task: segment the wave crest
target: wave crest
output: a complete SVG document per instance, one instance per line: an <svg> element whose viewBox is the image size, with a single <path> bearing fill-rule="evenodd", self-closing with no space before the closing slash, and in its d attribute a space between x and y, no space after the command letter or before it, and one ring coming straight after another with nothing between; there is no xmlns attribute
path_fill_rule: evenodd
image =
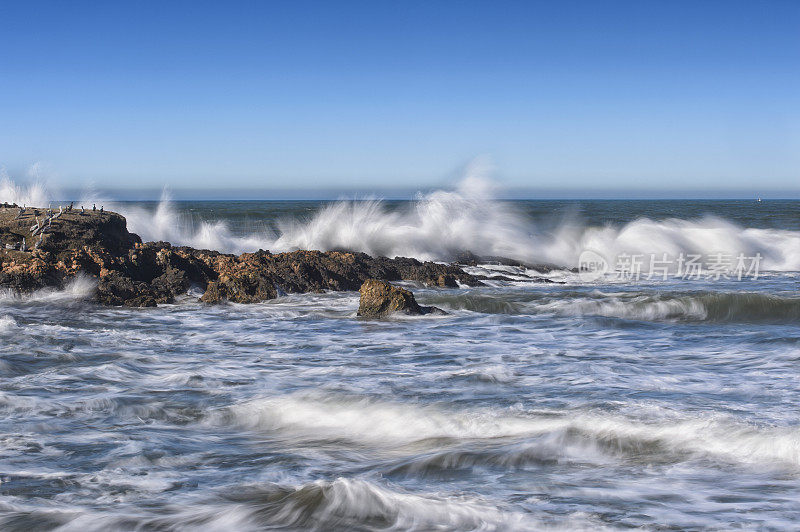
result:
<svg viewBox="0 0 800 532"><path fill-rule="evenodd" d="M800 271L800 232L774 229L745 228L722 218L710 216L695 220L669 219L659 221L641 218L619 226L587 226L574 220L567 220L554 227L542 227L510 203L493 199L470 181L453 191L440 190L419 197L403 208L392 209L380 200L340 201L325 206L307 220L293 219L277 221L278 231L236 235L224 221L194 223L180 216L168 199L164 199L154 213L142 209L120 208L128 219L131 230L138 233L146 240L167 240L175 243L236 253L267 249L277 252L305 249L361 251L374 256L406 256L426 260L451 261L467 251L483 257L501 257L533 264L550 264L566 268L576 267L582 250L590 249L600 252L611 265L620 254L651 256L707 255L720 253L732 256L761 256L760 270Z"/></svg>
<svg viewBox="0 0 800 532"><path fill-rule="evenodd" d="M325 441L345 441L396 453L411 449L415 454L427 447L439 450L448 446L479 445L480 458L476 459L467 454L465 459L514 467L521 460L561 460L597 462L612 459L634 459L652 462L665 459L679 461L688 457L710 457L734 463L780 465L793 470L800 470L800 430L794 428L750 426L725 418L688 418L640 420L599 412L555 414L526 414L509 410L447 411L431 406L422 406L318 394L285 396L254 401L233 407L226 421L294 442ZM509 444L499 452L491 448Z"/></svg>
<svg viewBox="0 0 800 532"><path fill-rule="evenodd" d="M499 294L466 293L462 294L426 294L425 303L456 310L465 310L490 314L530 315L551 314L566 316L594 316L649 321L674 320L692 322L727 323L759 323L788 324L800 322L800 297L751 292L713 292L673 293L665 292L648 294L636 293L605 294L598 292L587 294L582 292L534 293L516 294L512 292Z"/></svg>
<svg viewBox="0 0 800 532"><path fill-rule="evenodd" d="M86 276L78 274L65 285L63 289L49 288L44 288L30 293L22 294L9 289L0 290L0 303L11 303L15 302L34 303L74 302L86 300L92 296L97 285L96 281Z"/></svg>
<svg viewBox="0 0 800 532"><path fill-rule="evenodd" d="M428 260L452 260L464 251L485 257L502 257L532 264L550 264L568 268L577 266L580 253L588 248L602 254L611 265L620 254L669 256L718 254L754 256L758 253L762 255L761 270L800 271L800 232L776 229L746 228L724 219L711 216L693 220L678 219L654 220L642 218L617 226L589 226L570 219L552 227L542 226L516 208L513 203L494 199L489 182L476 175L468 175L454 191L439 190L421 196L402 209L391 209L381 200L336 202L325 206L308 219L264 220L277 223L277 232L264 231L237 235L224 220L197 222L179 213L166 194L155 210L120 204L107 206L126 216L130 230L139 234L143 239L236 253L268 249L277 252L305 249L362 251L375 256L405 256ZM0 201L48 204L44 189L38 185L25 190L5 178L0 183Z"/></svg>

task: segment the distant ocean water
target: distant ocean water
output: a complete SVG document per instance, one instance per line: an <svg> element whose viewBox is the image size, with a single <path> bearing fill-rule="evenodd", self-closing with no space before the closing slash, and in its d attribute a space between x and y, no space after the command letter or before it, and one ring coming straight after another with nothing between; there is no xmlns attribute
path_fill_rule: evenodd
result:
<svg viewBox="0 0 800 532"><path fill-rule="evenodd" d="M306 248L343 249L444 261L467 251L487 258L468 269L497 278L481 288L431 289L409 284L421 303L442 307L448 316L357 320L357 293L290 295L257 305L203 306L195 293L155 309L102 308L83 301L93 286L83 279L64 291L0 296L0 529L246 530L251 529L396 530L665 529L794 528L800 517L800 201L495 201L468 190L434 192L414 202L278 202L246 201L107 204L126 215L131 229L145 238L233 252ZM713 273L713 256L758 258L758 272ZM576 269L586 248L602 256L610 269L590 278ZM702 255L699 275L687 274L683 260ZM640 271L625 270L625 257L642 256ZM654 274L650 257L669 264Z"/></svg>

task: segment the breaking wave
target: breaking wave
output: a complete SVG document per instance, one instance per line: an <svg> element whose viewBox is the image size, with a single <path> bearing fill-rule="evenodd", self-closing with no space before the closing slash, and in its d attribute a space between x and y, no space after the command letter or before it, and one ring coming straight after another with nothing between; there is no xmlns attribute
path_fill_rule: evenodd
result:
<svg viewBox="0 0 800 532"><path fill-rule="evenodd" d="M641 218L622 225L588 226L576 220L566 220L552 227L543 227L509 203L494 198L488 181L473 173L467 176L455 190L438 190L418 197L404 208L393 209L380 200L340 201L325 206L308 219L264 220L265 224L278 229L238 235L224 220L198 222L180 213L166 194L155 210L123 204L104 204L126 216L130 230L139 234L143 239L236 253L267 249L277 252L305 249L360 251L379 256L407 256L427 260L451 260L468 251L482 257L501 257L534 264L550 264L568 268L577 266L580 253L588 248L602 254L611 265L619 254L667 256L716 254L762 256L761 270L800 271L800 231L746 228L719 217L708 216L698 219L677 219L655 220ZM42 187L24 190L5 178L0 186L0 201L26 201L46 204Z"/></svg>
<svg viewBox="0 0 800 532"><path fill-rule="evenodd" d="M2 315L4 316L0 316L0 333L11 331L17 329L17 323L15 319L11 316L7 315Z"/></svg>
<svg viewBox="0 0 800 532"><path fill-rule="evenodd" d="M169 194L165 191L156 209L152 211L142 207L112 203L110 208L125 215L130 231L136 233L145 241L166 241L176 245L185 245L200 249L207 249L237 254L255 251L259 249L270 249L274 236L268 233L244 235L236 235L225 221L205 222L196 223L193 219L178 212L171 200Z"/></svg>
<svg viewBox="0 0 800 532"><path fill-rule="evenodd" d="M589 249L599 251L611 265L619 254L667 256L724 254L729 255L762 256L761 270L800 271L800 232L774 229L744 228L724 219L710 216L695 220L670 219L658 221L642 218L620 226L586 226L574 221L564 222L552 229L542 228L507 202L495 201L479 192L471 185L463 185L455 191L437 191L420 197L403 209L393 210L380 200L341 201L325 206L308 220L276 220L278 231L237 236L223 221L194 223L182 217L166 198L154 212L120 207L128 219L131 230L138 233L146 240L166 240L178 244L236 253L266 249L278 252L306 249L362 251L375 256L408 256L426 260L452 260L467 251L485 257L500 257L536 264L549 264L569 268L575 267L582 250Z"/></svg>
<svg viewBox="0 0 800 532"><path fill-rule="evenodd" d="M495 410L451 411L429 406L398 404L370 399L308 394L258 400L234 406L227 421L243 427L296 441L347 441L373 448L382 448L396 452L408 446L416 455L429 441L431 449L439 449L449 441L451 445L481 442L490 444L489 451L483 445L479 454L448 451L437 459L439 463L461 464L465 460L475 460L513 467L526 457L532 460L566 460L596 462L614 458L660 461L664 459L711 458L734 463L753 464L778 464L792 470L800 469L800 429L788 427L758 427L735 422L723 417L662 419L639 421L622 416L597 412L531 414ZM518 443L498 449L493 445Z"/></svg>
<svg viewBox="0 0 800 532"><path fill-rule="evenodd" d="M20 206L24 205L35 206L46 206L51 199L46 187L42 183L37 183L27 186L17 186L4 172L0 171L0 202L15 203Z"/></svg>
<svg viewBox="0 0 800 532"><path fill-rule="evenodd" d="M277 252L305 249L362 251L375 256L408 256L426 260L452 260L467 251L479 256L500 257L536 264L551 264L568 268L576 266L581 252L586 249L598 250L611 265L620 253L662 256L665 252L668 256L721 253L729 255L762 256L761 269L777 271L800 271L800 232L774 229L744 228L724 219L710 216L695 220L671 219L658 221L642 218L620 226L586 226L575 221L564 222L552 229L542 228L509 203L494 200L472 181L467 181L454 191L436 191L418 198L404 209L393 210L380 200L341 201L325 206L308 220L276 220L278 231L236 235L224 221L195 223L179 214L166 196L154 212L139 208L118 207L129 220L130 229L146 240L166 240L177 244L236 253L267 249Z"/></svg>
<svg viewBox="0 0 800 532"><path fill-rule="evenodd" d="M160 516L93 512L75 508L61 509L54 505L49 509L32 509L19 505L4 504L0 507L7 515L0 517L0 524L13 526L15 517L47 525L51 529L88 531L116 529L159 530L209 530L213 531L281 529L286 530L465 530L495 531L543 529L596 530L600 523L591 523L583 516L564 515L557 523L544 523L520 512L501 510L478 499L463 497L447 497L437 494L416 494L390 488L367 480L346 478L339 478L332 481L317 481L296 486L270 483L238 487L233 491L207 501L195 501L190 505L167 505L159 512Z"/></svg>
<svg viewBox="0 0 800 532"><path fill-rule="evenodd" d="M526 530L537 523L521 513L505 512L479 501L465 498L447 498L436 495L425 496L393 490L365 480L340 478L333 481L318 481L294 488L282 486L255 487L230 496L230 500L243 506L264 525L290 526L305 529L434 530Z"/></svg>
<svg viewBox="0 0 800 532"><path fill-rule="evenodd" d="M29 293L20 293L10 289L6 289L0 290L0 303L18 302L33 303L74 302L88 299L94 292L97 285L96 281L88 277L81 275L76 275L63 289L49 288L45 288Z"/></svg>
<svg viewBox="0 0 800 532"><path fill-rule="evenodd" d="M650 321L672 320L694 322L787 324L800 323L800 297L749 292L711 292L677 293L664 292L648 294L636 293L605 294L601 293L559 292L557 296L536 293L458 294L428 294L424 303L441 306L447 309L462 310L492 314L532 315L541 314L552 314L570 316L595 316Z"/></svg>

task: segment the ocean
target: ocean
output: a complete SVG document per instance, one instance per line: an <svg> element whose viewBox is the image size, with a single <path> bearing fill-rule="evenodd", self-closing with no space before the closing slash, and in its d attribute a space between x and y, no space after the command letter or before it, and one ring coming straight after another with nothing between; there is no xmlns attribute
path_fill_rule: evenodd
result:
<svg viewBox="0 0 800 532"><path fill-rule="evenodd" d="M261 304L205 306L196 289L172 304L146 309L101 307L86 301L94 285L82 278L64 290L0 295L0 523L2 530L407 530L788 529L800 520L800 201L498 201L472 190L436 191L411 201L302 201L104 202L105 208L120 211L141 238L237 253L256 250L335 249L445 261L473 253L467 271L492 277L483 287L442 289L404 283L422 304L443 308L448 315L357 319L358 293L289 294Z"/></svg>

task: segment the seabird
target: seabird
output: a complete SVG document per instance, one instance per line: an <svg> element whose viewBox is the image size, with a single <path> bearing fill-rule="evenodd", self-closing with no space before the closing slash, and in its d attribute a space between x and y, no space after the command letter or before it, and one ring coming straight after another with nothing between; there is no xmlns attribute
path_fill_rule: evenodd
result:
<svg viewBox="0 0 800 532"><path fill-rule="evenodd" d="M93 212L97 210L96 205L97 204L93 204L93 209L92 207Z"/></svg>
<svg viewBox="0 0 800 532"><path fill-rule="evenodd" d="M104 212L104 208L105 207L101 206L100 211L100 213L103 213Z"/></svg>
<svg viewBox="0 0 800 532"><path fill-rule="evenodd" d="M83 205L81 207L81 214L84 214L85 213L85 209Z"/></svg>
<svg viewBox="0 0 800 532"><path fill-rule="evenodd" d="M25 238L23 237L20 248L20 251L24 251L23 252L27 250L26 247L26 245Z"/></svg>

